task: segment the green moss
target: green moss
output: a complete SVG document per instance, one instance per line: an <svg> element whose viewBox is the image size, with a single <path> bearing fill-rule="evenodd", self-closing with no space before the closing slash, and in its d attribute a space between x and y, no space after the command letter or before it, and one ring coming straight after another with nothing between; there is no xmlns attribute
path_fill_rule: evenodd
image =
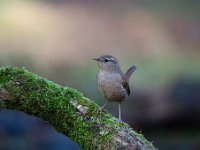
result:
<svg viewBox="0 0 200 150"><path fill-rule="evenodd" d="M23 68L7 67L0 67L0 89L4 88L9 92L11 99L9 103L4 101L0 101L0 108L15 109L26 113L32 115L37 116L47 121L58 131L66 135L71 139L78 143L82 147L86 149L96 149L100 147L103 149L111 149L113 145L113 139L120 127L125 128L132 134L143 141L145 144L153 145L145 139L142 135L135 132L126 124L124 123L119 124L114 117L107 112L98 113L98 105L85 97L80 93L77 90L66 87L62 87L46 79L42 78L37 75L33 73L29 72ZM86 109L86 114L80 114L84 112L78 110L79 106ZM113 128L115 129L113 132Z"/></svg>

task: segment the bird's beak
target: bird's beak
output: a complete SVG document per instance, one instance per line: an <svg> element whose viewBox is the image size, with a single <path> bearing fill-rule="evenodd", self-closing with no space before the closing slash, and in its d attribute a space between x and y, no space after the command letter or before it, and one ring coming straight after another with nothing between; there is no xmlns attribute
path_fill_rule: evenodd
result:
<svg viewBox="0 0 200 150"><path fill-rule="evenodd" d="M99 58L93 58L93 60L97 61L101 61L100 60Z"/></svg>

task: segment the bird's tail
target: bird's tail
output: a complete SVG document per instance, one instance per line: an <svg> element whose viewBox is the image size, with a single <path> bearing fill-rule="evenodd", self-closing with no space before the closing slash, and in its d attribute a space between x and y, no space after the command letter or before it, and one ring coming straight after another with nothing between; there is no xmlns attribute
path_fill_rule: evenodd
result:
<svg viewBox="0 0 200 150"><path fill-rule="evenodd" d="M133 66L128 69L125 74L125 77L127 81L128 81L133 72L136 70L136 66L133 65Z"/></svg>

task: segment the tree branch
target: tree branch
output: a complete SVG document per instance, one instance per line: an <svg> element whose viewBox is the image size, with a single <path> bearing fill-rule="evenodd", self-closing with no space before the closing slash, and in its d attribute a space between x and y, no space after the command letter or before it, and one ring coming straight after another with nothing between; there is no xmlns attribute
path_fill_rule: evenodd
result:
<svg viewBox="0 0 200 150"><path fill-rule="evenodd" d="M79 144L82 148L87 149L121 149L130 150L139 149L143 150L150 149L156 149L151 142L147 141L142 134L139 134L134 131L125 123L118 123L112 115L106 111L101 113L97 113L99 108L97 104L85 97L80 93L73 89L67 87L63 87L52 82L28 71L23 68L7 67L0 67L0 109L12 109L24 112L24 113L38 117L49 122L57 131L62 133L67 136L72 140Z"/></svg>

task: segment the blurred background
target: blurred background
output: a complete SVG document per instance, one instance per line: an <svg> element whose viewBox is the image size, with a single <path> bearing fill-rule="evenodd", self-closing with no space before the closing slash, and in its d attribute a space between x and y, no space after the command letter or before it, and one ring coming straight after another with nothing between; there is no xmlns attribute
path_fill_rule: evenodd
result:
<svg viewBox="0 0 200 150"><path fill-rule="evenodd" d="M96 86L96 75L98 71L97 63L93 62L92 58L105 54L113 55L119 59L122 69L124 72L133 64L137 66L137 69L130 81L131 93L130 97L122 104L122 119L129 124L137 131L143 133L148 140L152 141L157 148L164 150L174 149L179 150L192 150L200 149L200 38L200 0L194 0L149 1L141 0L124 1L116 0L106 1L39 0L0 0L0 66L10 65L14 66L23 67L46 78L64 86L68 86L79 90L87 97L93 100L100 105L104 104L104 99L100 94ZM24 150L28 149L49 150L65 149L80 150L79 146L61 134L57 133L49 124L37 118L29 116L19 112L4 110L0 110L0 150ZM118 112L117 103L107 105L106 109L112 114L117 117Z"/></svg>

